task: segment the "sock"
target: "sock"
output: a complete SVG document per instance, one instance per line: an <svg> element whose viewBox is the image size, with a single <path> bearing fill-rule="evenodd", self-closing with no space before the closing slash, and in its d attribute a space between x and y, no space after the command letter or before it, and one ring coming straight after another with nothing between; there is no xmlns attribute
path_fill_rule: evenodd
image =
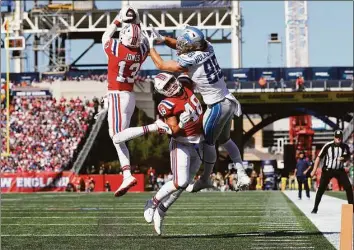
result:
<svg viewBox="0 0 354 250"><path fill-rule="evenodd" d="M203 162L204 168L203 172L200 177L201 180L206 181L209 179L216 161L217 156L216 153L215 145L211 145L204 143L203 146L203 157L204 161Z"/></svg>
<svg viewBox="0 0 354 250"><path fill-rule="evenodd" d="M228 141L221 145L221 146L225 148L233 162L236 163L240 163L242 166L242 160L240 152L236 144L230 139Z"/></svg>
<svg viewBox="0 0 354 250"><path fill-rule="evenodd" d="M119 137L121 141L128 141L137 137L141 136L150 132L153 132L158 131L158 126L155 124L150 124L150 125L138 127L133 127L127 128L121 131L116 135L113 137L113 141L115 141L115 139L114 138L118 136Z"/></svg>
<svg viewBox="0 0 354 250"><path fill-rule="evenodd" d="M165 213L172 204L177 200L184 190L182 189L180 189L174 192L163 200L160 204L159 207L160 210Z"/></svg>
<svg viewBox="0 0 354 250"><path fill-rule="evenodd" d="M177 189L174 184L172 180L164 184L161 188L155 195L153 198L154 205L156 202L156 206L161 201L177 190Z"/></svg>
<svg viewBox="0 0 354 250"><path fill-rule="evenodd" d="M123 179L127 178L131 176L131 170L130 165L126 165L126 166L121 167L121 169L123 172Z"/></svg>

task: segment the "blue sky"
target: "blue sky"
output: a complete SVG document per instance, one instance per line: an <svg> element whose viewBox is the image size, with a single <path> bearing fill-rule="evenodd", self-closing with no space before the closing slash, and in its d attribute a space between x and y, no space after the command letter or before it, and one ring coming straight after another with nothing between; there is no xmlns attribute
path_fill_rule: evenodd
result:
<svg viewBox="0 0 354 250"><path fill-rule="evenodd" d="M353 66L353 3L349 1L309 1L308 6L309 20L308 24L309 28L309 62L310 66ZM284 56L283 66L285 63L285 28L284 2L280 1L242 1L241 5L245 23L243 30L243 67L267 67L267 47L266 42L268 34L273 33L278 33L284 42L284 46L283 50ZM100 44L96 44L78 63L82 64L93 63L105 63L106 59ZM224 68L229 68L231 64L230 52L231 48L229 44L215 46L216 53L220 66ZM70 44L70 52L66 57L72 61L83 52L91 42L90 40L73 40ZM272 67L279 67L283 65L280 58L280 46L272 46L270 51ZM118 3L114 8L120 8L120 2L116 1L96 1L96 7L103 9L107 9L112 6L112 2ZM28 62L25 66L25 70L33 71L33 52L27 51ZM143 66L143 69L155 69L153 64L149 58ZM5 64L4 50L2 50L1 61L1 71L4 72L6 63ZM41 63L45 65L44 56L40 56ZM160 52L167 52L167 50L160 48ZM30 6L29 1L26 6Z"/></svg>

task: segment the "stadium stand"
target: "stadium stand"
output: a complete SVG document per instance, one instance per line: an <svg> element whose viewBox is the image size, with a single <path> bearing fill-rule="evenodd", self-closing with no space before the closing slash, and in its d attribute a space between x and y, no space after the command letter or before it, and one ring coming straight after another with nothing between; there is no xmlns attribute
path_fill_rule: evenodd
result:
<svg viewBox="0 0 354 250"><path fill-rule="evenodd" d="M80 98L67 100L64 97L59 100L52 97L32 97L28 98L12 98L10 108L10 157L1 157L1 172L53 171L58 172L68 167L78 151L80 143L84 140L86 135L89 130L90 124L96 111L94 101L89 101L83 102ZM6 144L6 109L2 109L1 114L1 119L2 145Z"/></svg>

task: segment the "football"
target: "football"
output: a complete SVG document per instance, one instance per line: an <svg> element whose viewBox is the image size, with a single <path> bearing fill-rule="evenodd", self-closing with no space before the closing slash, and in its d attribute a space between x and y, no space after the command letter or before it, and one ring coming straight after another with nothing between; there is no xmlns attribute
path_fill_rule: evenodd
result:
<svg viewBox="0 0 354 250"><path fill-rule="evenodd" d="M125 22L127 23L131 23L135 21L136 19L136 14L134 10L132 9L128 9L126 13L126 16L129 17L134 17L130 20Z"/></svg>

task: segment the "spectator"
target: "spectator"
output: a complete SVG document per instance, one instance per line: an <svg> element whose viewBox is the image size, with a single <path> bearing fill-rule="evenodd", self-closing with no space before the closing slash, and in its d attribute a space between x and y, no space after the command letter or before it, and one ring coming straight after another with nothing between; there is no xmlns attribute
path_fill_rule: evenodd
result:
<svg viewBox="0 0 354 250"><path fill-rule="evenodd" d="M278 83L275 79L273 83L274 85L274 92L278 92L278 86L279 88Z"/></svg>
<svg viewBox="0 0 354 250"><path fill-rule="evenodd" d="M241 84L238 78L236 78L235 83L235 92L238 92L239 89L241 89Z"/></svg>
<svg viewBox="0 0 354 250"><path fill-rule="evenodd" d="M298 91L303 91L304 89L304 78L302 76L298 76L296 80L296 86Z"/></svg>
<svg viewBox="0 0 354 250"><path fill-rule="evenodd" d="M110 192L111 191L111 187L109 182L107 181L106 180L105 186L105 190L106 192Z"/></svg>
<svg viewBox="0 0 354 250"><path fill-rule="evenodd" d="M50 97L44 98L21 98L17 97L11 100L10 107L10 156L6 157L1 157L1 172L8 171L14 172L51 171L59 172L69 165L76 152L78 145L84 137L88 130L89 122L93 117L94 113L93 109L78 102L77 103L72 99L68 102L63 101L59 102L54 98ZM2 121L6 120L6 109L2 109L0 114ZM1 123L0 127L2 135L4 135L6 130L6 123ZM2 145L6 145L6 138L2 136Z"/></svg>
<svg viewBox="0 0 354 250"><path fill-rule="evenodd" d="M280 81L280 86L282 90L282 92L284 92L286 87L287 87L285 82L283 78L281 78Z"/></svg>
<svg viewBox="0 0 354 250"><path fill-rule="evenodd" d="M261 90L261 92L265 92L266 84L267 83L265 78L263 76L259 79L259 83Z"/></svg>

